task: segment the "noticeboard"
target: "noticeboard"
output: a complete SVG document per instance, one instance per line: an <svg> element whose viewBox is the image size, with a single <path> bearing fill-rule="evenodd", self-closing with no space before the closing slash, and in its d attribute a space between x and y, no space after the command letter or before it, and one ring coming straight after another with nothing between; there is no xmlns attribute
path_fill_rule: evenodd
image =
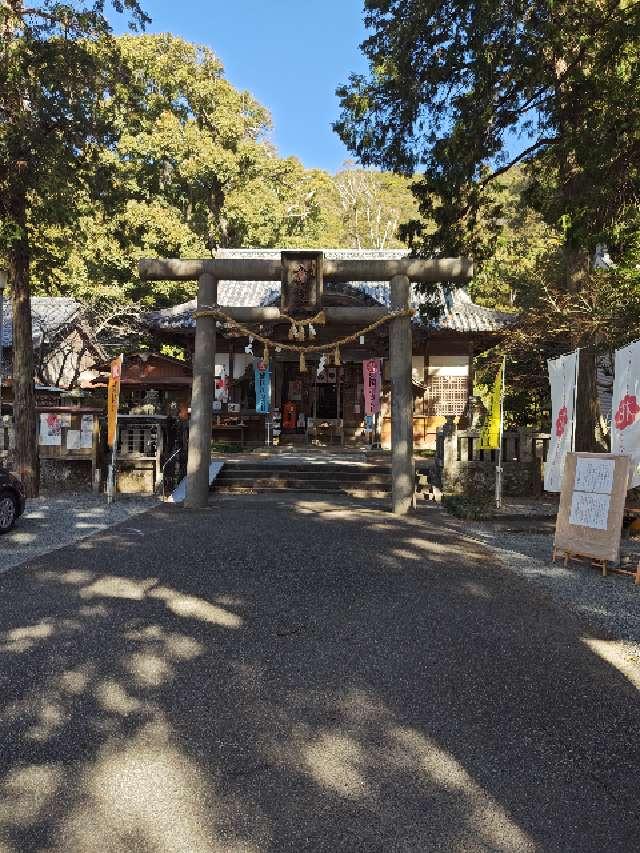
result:
<svg viewBox="0 0 640 853"><path fill-rule="evenodd" d="M554 543L554 554L585 557L598 561L617 563L619 559L621 532L630 468L630 457L613 454L568 453L566 457Z"/></svg>

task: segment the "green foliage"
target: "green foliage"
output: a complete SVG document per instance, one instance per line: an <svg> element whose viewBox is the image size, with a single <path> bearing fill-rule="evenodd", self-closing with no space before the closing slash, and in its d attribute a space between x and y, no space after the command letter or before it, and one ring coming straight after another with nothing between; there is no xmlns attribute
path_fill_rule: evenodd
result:
<svg viewBox="0 0 640 853"><path fill-rule="evenodd" d="M366 0L366 22L372 33L362 46L371 68L367 76L355 75L338 91L343 109L335 128L361 162L408 173L424 166L424 175L416 189L424 217L433 217L437 226L433 234L421 234L423 251L468 252L477 212L491 202L485 192L487 184L518 161L528 163L528 202L551 227L565 222L565 239L576 247L624 232L620 212L637 201L640 184L640 161L637 155L637 129L640 122L640 4L636 2L605 3L601 0L519 0L515 2L463 0ZM520 152L513 156L514 136L520 136Z"/></svg>
<svg viewBox="0 0 640 853"><path fill-rule="evenodd" d="M640 234L640 159L637 139L640 115L640 3L635 0L553 0L485 0L365 0L370 36L361 47L370 64L368 75L354 75L338 92L343 110L335 129L361 163L412 174L418 167L423 173L414 186L424 223L405 228L414 248L422 254L473 253L477 267L471 292L481 304L519 312L518 322L502 347L508 356L507 408L513 423L544 423L548 402L546 360L579 345L597 354L635 337L640 299L638 277ZM595 274L588 263L598 242L607 242L619 269ZM479 387L495 375L500 355L490 352L480 366Z"/></svg>
<svg viewBox="0 0 640 853"><path fill-rule="evenodd" d="M450 496L443 496L442 503L445 510L455 517L467 520L483 520L495 517L495 503L488 498L483 498L479 497L475 498L449 495Z"/></svg>
<svg viewBox="0 0 640 853"><path fill-rule="evenodd" d="M417 207L406 178L347 167L335 177L320 170L306 170L296 158L280 158L269 141L270 119L268 112L246 92L239 91L225 80L219 59L207 48L167 34L123 37L87 45L87 55L95 67L117 67L108 87L100 77L91 96L96 118L105 132L87 149L85 169L75 169L53 206L49 182L32 186L28 216L31 239L31 275L34 292L54 294L72 293L80 297L111 296L116 303L133 300L144 305L172 304L193 297L194 285L188 282L142 282L137 275L137 260L147 257L207 257L218 247L402 247L398 234L399 222L417 217ZM10 235L10 221L1 219L3 233Z"/></svg>
<svg viewBox="0 0 640 853"><path fill-rule="evenodd" d="M235 454L244 452L242 445L236 443L223 441L211 441L211 451L215 453L230 454Z"/></svg>
<svg viewBox="0 0 640 853"><path fill-rule="evenodd" d="M51 227L70 223L78 182L91 180L96 168L96 144L108 145L112 139L112 128L100 108L101 95L112 90L123 69L114 50L103 2L90 3L31 3L26 9L20 1L0 5L0 30L4 33L5 44L0 57L0 216L3 254L7 252L25 228L24 213L32 208L31 194L48 199L39 221ZM127 0L126 4L114 3L118 12L125 7L132 17L132 26L143 25L148 20L135 0Z"/></svg>

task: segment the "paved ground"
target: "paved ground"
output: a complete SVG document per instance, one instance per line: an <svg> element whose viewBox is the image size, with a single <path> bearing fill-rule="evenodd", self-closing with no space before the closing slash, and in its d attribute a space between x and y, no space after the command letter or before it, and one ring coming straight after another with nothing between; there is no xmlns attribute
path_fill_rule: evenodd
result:
<svg viewBox="0 0 640 853"><path fill-rule="evenodd" d="M191 512L165 505L135 519L135 528L128 522L0 576L0 852L143 853L326 851L542 851L627 853L638 848L637 780L640 776L638 673L604 660L605 638L522 579L506 572L482 545L418 516L402 522L376 509L350 510L331 500L241 497L216 498L207 511Z"/></svg>
<svg viewBox="0 0 640 853"><path fill-rule="evenodd" d="M131 497L119 496L118 501L108 506L104 495L95 495L84 493L44 497L28 500L25 513L18 521L12 531L0 537L0 573L27 560L31 560L56 548L73 543L144 512L158 503L158 498Z"/></svg>
<svg viewBox="0 0 640 853"><path fill-rule="evenodd" d="M452 531L457 530L481 543L489 546L499 556L503 566L534 584L551 597L561 606L568 607L587 618L591 624L607 635L619 641L624 652L640 667L640 587L635 585L633 577L611 572L607 578L602 577L601 570L593 567L587 562L572 562L566 569L562 560L553 565L551 560L555 527L555 516L542 526L538 507L531 507L530 520L518 525L511 520L507 523L462 521L443 513L442 524ZM635 572L640 558L640 539L623 538L621 544L621 560L625 570ZM517 519L519 515L515 512L512 518Z"/></svg>

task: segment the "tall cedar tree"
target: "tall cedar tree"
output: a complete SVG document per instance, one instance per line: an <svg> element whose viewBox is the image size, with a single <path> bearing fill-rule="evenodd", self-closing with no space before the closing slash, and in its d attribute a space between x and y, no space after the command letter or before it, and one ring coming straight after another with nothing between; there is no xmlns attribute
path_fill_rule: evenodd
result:
<svg viewBox="0 0 640 853"><path fill-rule="evenodd" d="M91 3L46 0L25 5L21 0L6 0L0 7L0 210L1 234L8 263L13 302L13 381L17 468L29 495L38 494L38 477L29 268L31 251L30 206L34 192L46 192L50 207L57 207L62 222L79 172L90 172L96 146L109 141L110 131L98 106L117 80L121 70L102 0ZM148 22L136 0L112 0L115 11L129 13L132 29Z"/></svg>
<svg viewBox="0 0 640 853"><path fill-rule="evenodd" d="M561 224L564 231L565 287L568 293L577 293L586 277L589 252L596 241L616 236L622 211L640 199L640 91L640 2L634 0L377 0L366 0L366 22L372 34L361 46L371 66L368 76L355 75L338 91L343 111L334 128L361 162L408 173L420 168L425 172L415 187L423 215L436 220L436 232L422 236L422 251L469 252L473 223L486 198L485 185L518 163L524 163L531 178L528 200L550 224ZM592 449L596 415L594 358L585 358L581 365L581 434L576 438L582 449Z"/></svg>

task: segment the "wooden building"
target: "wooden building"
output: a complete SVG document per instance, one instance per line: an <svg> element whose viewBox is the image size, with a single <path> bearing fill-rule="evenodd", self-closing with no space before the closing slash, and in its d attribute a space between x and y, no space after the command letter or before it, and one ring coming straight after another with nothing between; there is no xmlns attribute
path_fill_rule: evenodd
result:
<svg viewBox="0 0 640 853"><path fill-rule="evenodd" d="M318 375L320 354L307 358L307 371L301 372L298 356L285 350L270 352L272 375L271 406L282 414L284 440L301 443L322 436L351 445L370 441L365 433L362 361L372 358L388 359L388 330L386 324L340 349L340 364L331 365L332 340L358 331L357 327L318 326L313 344L327 343L328 369ZM413 323L414 436L416 448L434 448L436 431L447 416L462 417L473 389L473 356L497 341L511 317L474 304L465 290L458 288L442 298L443 308L437 320L425 323L417 313ZM253 363L262 353L262 345L239 333L233 326L218 323L216 350L217 403L214 410L214 434L237 435L247 444L263 444L267 436L266 416L256 413L253 380ZM183 346L189 359L195 340L195 301L151 313L149 324L158 341ZM281 304L279 283L270 281L222 282L218 284L218 305L227 306L261 307ZM345 285L324 284L324 306L390 306L388 282L352 282ZM407 257L404 250L325 250L325 258L352 260L391 260ZM280 259L280 249L232 250L219 250L217 258L252 259ZM378 430L384 447L390 440L389 374L385 371L383 405ZM265 337L287 343L289 324L263 324ZM418 309L424 297L414 289L412 304Z"/></svg>
<svg viewBox="0 0 640 853"><path fill-rule="evenodd" d="M33 296L31 300L35 382L43 386L66 389L76 384L81 373L106 357L105 350L83 319L81 303L70 297L43 297ZM13 355L12 300L5 300L2 327L2 361L3 383L5 387L4 400L11 400L11 370Z"/></svg>
<svg viewBox="0 0 640 853"><path fill-rule="evenodd" d="M122 367L120 397L120 407L122 411L129 412L144 406L145 402L153 399L157 410L156 414L175 416L187 421L191 394L192 372L190 363L148 350L125 355ZM90 393L99 393L105 397L110 371L110 359L97 364L91 369L83 372L80 378L80 387Z"/></svg>

